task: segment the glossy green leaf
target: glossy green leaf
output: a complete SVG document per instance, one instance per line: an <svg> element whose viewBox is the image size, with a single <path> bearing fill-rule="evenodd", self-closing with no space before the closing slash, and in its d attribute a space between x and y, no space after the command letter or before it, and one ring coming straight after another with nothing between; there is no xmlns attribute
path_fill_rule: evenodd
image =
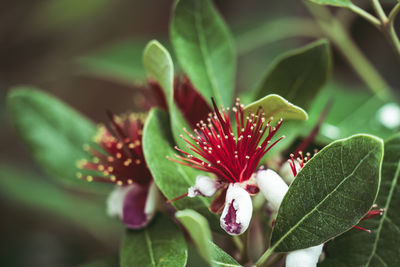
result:
<svg viewBox="0 0 400 267"><path fill-rule="evenodd" d="M107 216L104 197L96 201L80 196L75 192L73 195L64 189L57 186L31 172L29 172L20 166L14 166L11 164L2 163L0 166L0 192L2 196L10 202L17 203L42 212L51 216L56 216L88 231L94 236L100 240L108 242L112 239L117 237L121 229L122 223Z"/></svg>
<svg viewBox="0 0 400 267"><path fill-rule="evenodd" d="M202 95L208 100L212 97L216 98L217 103L227 106L231 105L234 88L236 62L232 39L227 27L210 0L179 0L175 6L170 30L171 40L180 64L195 86Z"/></svg>
<svg viewBox="0 0 400 267"><path fill-rule="evenodd" d="M275 62L268 71L256 92L254 100L257 100L269 94L277 94L283 97L292 103L301 107L307 109L318 92L328 79L330 71L331 59L329 44L326 40L320 40L304 47L290 51L279 58Z"/></svg>
<svg viewBox="0 0 400 267"><path fill-rule="evenodd" d="M274 118L273 122L275 122L281 118L285 120L307 120L308 118L307 112L301 108L291 103L282 97L278 95L274 94L270 94L246 106L245 106L244 110L245 114L251 113L256 113L259 107L261 107L265 114L265 118L273 117Z"/></svg>
<svg viewBox="0 0 400 267"><path fill-rule="evenodd" d="M178 211L175 215L178 220L182 223L189 233L199 252L203 259L207 261L211 266L212 264L211 248L209 244L212 239L211 233L208 222L205 217L204 217L195 211L188 209Z"/></svg>
<svg viewBox="0 0 400 267"><path fill-rule="evenodd" d="M362 217L368 212L375 200L380 180L380 171L383 154L383 143L381 139L367 135L356 135L345 139L336 141L327 146L311 159L299 173L290 187L281 204L271 238L271 246L277 251L290 251L318 245L350 229L359 222Z"/></svg>
<svg viewBox="0 0 400 267"><path fill-rule="evenodd" d="M145 44L139 41L129 39L112 44L101 49L88 54L78 59L78 63L80 66L79 72L104 79L108 79L128 84L132 84L133 82L145 80L146 74L142 62L142 55Z"/></svg>
<svg viewBox="0 0 400 267"><path fill-rule="evenodd" d="M349 7L353 5L353 3L349 0L308 0L314 3L322 5L326 5L342 7Z"/></svg>
<svg viewBox="0 0 400 267"><path fill-rule="evenodd" d="M8 104L14 123L19 134L22 139L29 148L33 156L46 171L67 185L74 185L78 188L93 189L107 188L107 186L91 183L77 179L76 174L78 170L76 166L76 162L81 159L87 157L87 153L83 149L83 145L90 142L96 133L96 128L94 124L61 101L46 93L33 88L23 87L19 87L13 89L8 96Z"/></svg>
<svg viewBox="0 0 400 267"><path fill-rule="evenodd" d="M184 128L190 128L184 118L176 104L174 102L174 91L173 87L174 77L174 72L173 63L170 55L166 49L157 41L153 39L146 47L144 53L143 59L145 67L149 75L158 82L161 86L166 97L171 118L171 127L174 138L176 143L183 149L186 147L186 143L180 138Z"/></svg>
<svg viewBox="0 0 400 267"><path fill-rule="evenodd" d="M201 173L194 169L172 161L165 157L173 158L177 151L173 150L174 142L170 132L169 123L169 118L166 112L159 109L152 109L146 121L143 132L143 147L145 158L156 184L167 199L172 199L177 197L186 193L189 187L194 185L196 177ZM216 217L212 215L208 209L210 202L210 198L198 197L192 198L186 197L179 200L172 202L172 205L179 210L188 208L196 210L209 219L211 226L218 224Z"/></svg>
<svg viewBox="0 0 400 267"><path fill-rule="evenodd" d="M396 135L385 141L385 153L382 168L381 184L376 203L379 207L385 209L383 215L365 221L359 226L372 230L370 234L357 230L352 230L336 238L327 244L327 257L321 266L336 266L339 264L349 266L400 266L400 247L395 244L400 244L400 213L399 215L400 204L400 133Z"/></svg>
<svg viewBox="0 0 400 267"><path fill-rule="evenodd" d="M168 103L173 100L173 91L174 73L174 69L172 60L170 55L166 49L156 40L152 40L146 45L143 55L143 62L146 70L149 76L157 81L163 89L167 99Z"/></svg>
<svg viewBox="0 0 400 267"><path fill-rule="evenodd" d="M205 261L205 264L216 267L219 266L241 266L229 255L212 242L212 237L208 222L206 218L200 214L193 210L185 209L186 210L179 211L175 214L176 218L181 222L189 233L192 239L196 246L197 250Z"/></svg>
<svg viewBox="0 0 400 267"><path fill-rule="evenodd" d="M183 235L177 226L177 225L164 215L158 214L154 220L149 226L142 230L127 230L123 240L120 252L120 261L121 267L133 267L131 266L152 267L158 266L167 267L175 267L186 266L187 258L187 247Z"/></svg>

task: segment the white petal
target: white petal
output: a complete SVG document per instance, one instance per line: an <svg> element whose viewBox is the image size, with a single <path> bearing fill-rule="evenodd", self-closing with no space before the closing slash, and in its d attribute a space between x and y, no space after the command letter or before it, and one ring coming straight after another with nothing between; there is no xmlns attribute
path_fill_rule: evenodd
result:
<svg viewBox="0 0 400 267"><path fill-rule="evenodd" d="M269 203L272 209L278 211L280 205L288 189L288 186L283 180L275 171L269 169L267 170L261 170L257 172L256 178L259 188L262 193Z"/></svg>
<svg viewBox="0 0 400 267"><path fill-rule="evenodd" d="M195 185L189 188L188 191L188 197L203 196L210 197L214 195L217 190L219 185L216 181L215 179L212 179L206 176L201 176L200 174L196 179Z"/></svg>
<svg viewBox="0 0 400 267"><path fill-rule="evenodd" d="M146 202L145 207L145 213L146 213L148 217L152 218L154 215L157 209L157 206L159 202L160 196L160 194L156 185L155 182L152 182L150 186L149 191Z"/></svg>
<svg viewBox="0 0 400 267"><path fill-rule="evenodd" d="M289 253L288 254L286 258L286 267L299 267L297 266L306 267L315 267L317 264L322 251L323 245L323 244L317 246L311 247L304 249L293 251Z"/></svg>
<svg viewBox="0 0 400 267"><path fill-rule="evenodd" d="M251 198L249 194L246 190L241 187L239 183L230 184L227 191L225 202L225 206L220 218L220 224L223 229L229 234L234 235L239 235L246 231L249 225L251 219L253 207Z"/></svg>
<svg viewBox="0 0 400 267"><path fill-rule="evenodd" d="M280 176L283 178L286 183L291 184L293 181L295 177L293 174L290 163L287 160L282 166L279 171ZM297 173L300 171L301 167L300 168L300 163L296 160L294 160L295 165Z"/></svg>
<svg viewBox="0 0 400 267"><path fill-rule="evenodd" d="M133 185L123 186L116 186L112 192L110 194L107 200L107 214L110 216L117 216L122 219L123 209L123 204L125 197L128 192L134 185L132 184Z"/></svg>

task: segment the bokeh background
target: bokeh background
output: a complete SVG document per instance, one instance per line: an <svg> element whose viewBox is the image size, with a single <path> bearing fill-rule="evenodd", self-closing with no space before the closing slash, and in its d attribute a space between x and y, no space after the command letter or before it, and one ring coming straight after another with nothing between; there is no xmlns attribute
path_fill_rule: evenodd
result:
<svg viewBox="0 0 400 267"><path fill-rule="evenodd" d="M18 85L33 85L58 97L95 122L106 122L105 110L109 109L116 113L141 110L137 104L141 97L138 89L145 79L141 56L147 41L156 38L169 49L168 30L173 0L158 1L108 0L48 0L42 1L20 0L16 1L1 1L0 7L0 179L15 177L14 191L3 184L0 185L0 261L2 266L73 266L101 256L111 255L118 250L118 232L123 230L117 226L113 232L108 229L102 232L102 224L108 223L107 218L99 218L99 223L94 225L84 222L89 214L103 214L104 199L90 196L81 196L78 192L69 191L54 183L31 158L28 151L18 138L7 111L5 97L9 89ZM318 37L313 32L317 26L311 22L309 27L296 28L296 24L285 25L295 18L313 19L301 1L259 1L219 0L214 2L231 29L235 40L238 53L237 92L249 90L255 87L274 59L281 53L308 43ZM378 30L349 12L331 8L333 13L339 12L356 43L395 91L400 88L399 63L389 45ZM331 86L347 90L357 89L368 94L368 90L338 50L333 46L334 65ZM368 10L368 1L354 1ZM395 1L386 1L384 7L390 9ZM90 198L91 204L81 204L82 198Z"/></svg>

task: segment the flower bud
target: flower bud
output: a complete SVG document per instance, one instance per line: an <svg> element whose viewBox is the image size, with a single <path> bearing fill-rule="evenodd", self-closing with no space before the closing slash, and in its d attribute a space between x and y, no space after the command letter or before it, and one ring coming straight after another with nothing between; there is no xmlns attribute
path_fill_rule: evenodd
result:
<svg viewBox="0 0 400 267"><path fill-rule="evenodd" d="M288 186L283 180L275 171L269 169L267 170L261 170L257 172L256 179L260 190L266 199L269 203L272 209L278 211L280 205L288 189Z"/></svg>
<svg viewBox="0 0 400 267"><path fill-rule="evenodd" d="M212 179L206 176L204 176L198 175L196 179L195 185L189 188L188 191L188 197L202 196L209 197L213 196L216 192L219 187L219 185L215 179Z"/></svg>
<svg viewBox="0 0 400 267"><path fill-rule="evenodd" d="M322 251L323 245L324 244L320 244L320 245L290 252L287 256L286 259L286 267L295 267L299 266L306 267L315 267L317 264Z"/></svg>
<svg viewBox="0 0 400 267"><path fill-rule="evenodd" d="M230 235L239 235L246 231L249 225L251 219L253 207L251 198L248 192L244 189L243 189L239 183L235 183L229 185L226 195L225 206L220 218L220 224L223 229Z"/></svg>

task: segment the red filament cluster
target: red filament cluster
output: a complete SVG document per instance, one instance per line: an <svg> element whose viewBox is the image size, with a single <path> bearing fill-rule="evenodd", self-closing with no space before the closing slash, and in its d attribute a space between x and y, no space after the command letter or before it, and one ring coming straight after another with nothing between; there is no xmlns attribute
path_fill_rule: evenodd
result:
<svg viewBox="0 0 400 267"><path fill-rule="evenodd" d="M78 178L82 178L88 181L97 181L101 182L114 183L121 186L132 184L133 182L145 185L151 181L152 177L148 168L145 162L142 147L142 132L144 124L144 116L135 114L124 115L120 117L109 113L111 124L109 130L104 126L100 126L98 133L94 140L98 146L96 149L94 146L85 145L85 148L93 157L91 161L83 160L78 163L78 167L82 169L85 173L79 172L77 175Z"/></svg>
<svg viewBox="0 0 400 267"><path fill-rule="evenodd" d="M189 135L190 139L185 138L181 136L188 144L188 148L198 155L194 156L176 147L177 150L186 155L186 157L176 155L178 162L194 168L213 173L221 180L229 183L242 182L248 180L253 174L263 156L278 142L284 137L280 138L271 144L271 140L282 124L282 118L274 128L271 125L272 118L267 122L260 107L257 112L246 115L242 105L237 98L235 106L232 110L234 114L236 125L236 133L234 133L233 126L229 117L230 108L219 110L213 100L214 113L210 113L206 122L200 121L194 131L196 136L195 136L184 130Z"/></svg>

